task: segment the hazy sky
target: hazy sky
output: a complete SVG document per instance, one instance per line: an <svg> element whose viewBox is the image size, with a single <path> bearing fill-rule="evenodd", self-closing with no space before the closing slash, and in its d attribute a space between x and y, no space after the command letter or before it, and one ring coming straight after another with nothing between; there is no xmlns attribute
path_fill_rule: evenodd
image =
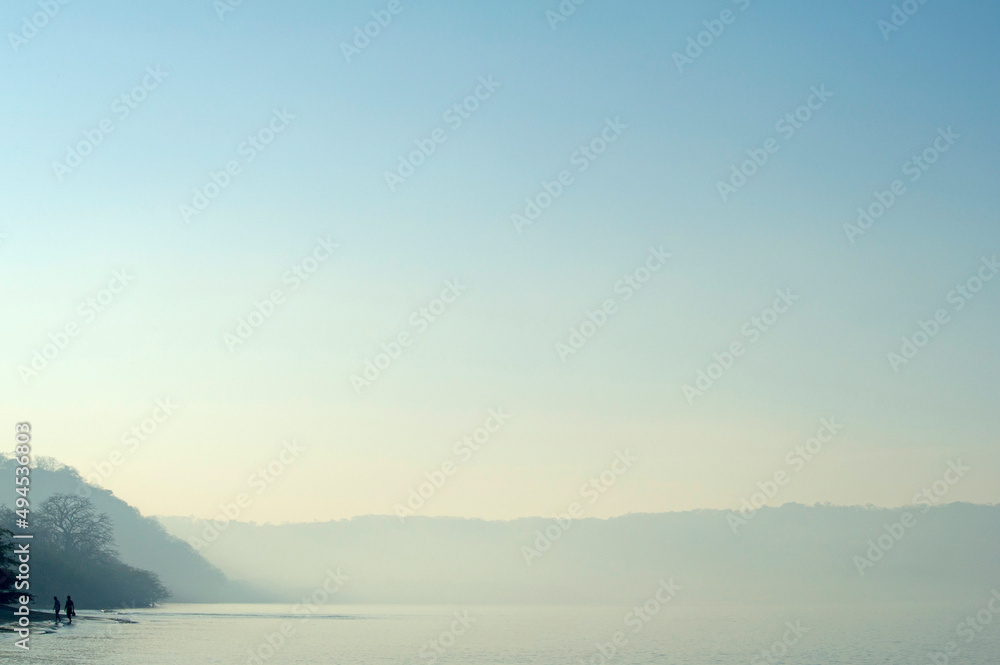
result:
<svg viewBox="0 0 1000 665"><path fill-rule="evenodd" d="M47 18L35 1L15 0L2 11L0 278L3 422L32 421L35 454L55 457L87 474L112 470L100 483L148 514L211 516L243 491L252 498L241 517L261 521L309 521L391 511L436 468L455 471L417 513L495 518L553 514L578 501L588 516L738 505L778 470L791 478L771 501L902 504L943 477L952 459L971 468L942 500L1000 500L997 395L1000 280L983 260L1000 254L996 168L1000 5L981 2L927 3L891 32L893 2L586 2L557 22L558 1L245 2L229 11L209 1L68 3ZM844 426L810 461L785 457L831 417ZM408 343L369 386L351 379L403 332ZM683 390L736 342L742 352L702 395ZM611 467L619 451L632 462L593 503L579 491L586 481ZM241 345L225 337L277 290L271 314ZM573 354L557 349L610 299L605 323ZM278 457L287 439L300 447L272 485L251 474ZM478 452L452 446L487 423L495 430ZM872 205L889 209L859 234L843 227ZM937 332L903 365L903 339L922 330ZM419 146L431 153L411 172L399 162ZM146 421L145 442L128 433L155 413L163 422ZM489 419L491 408L510 415L503 425ZM525 197L547 206L538 216ZM156 400L180 405L168 415Z"/></svg>

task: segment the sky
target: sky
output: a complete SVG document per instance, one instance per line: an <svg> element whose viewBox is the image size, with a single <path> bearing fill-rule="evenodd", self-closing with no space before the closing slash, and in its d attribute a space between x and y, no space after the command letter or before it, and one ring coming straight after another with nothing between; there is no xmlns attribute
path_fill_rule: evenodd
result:
<svg viewBox="0 0 1000 665"><path fill-rule="evenodd" d="M894 16L894 3L630 2L560 2L291 2L53 3L15 0L1 12L0 284L3 422L31 422L34 454L68 463L147 514L210 517L232 504L243 519L281 524L400 512L500 519L565 513L575 501L588 517L738 506L762 491L770 506L793 502L901 506L938 481L937 501L999 501L996 397L998 308L997 129L1000 6L982 2L926 2Z"/></svg>

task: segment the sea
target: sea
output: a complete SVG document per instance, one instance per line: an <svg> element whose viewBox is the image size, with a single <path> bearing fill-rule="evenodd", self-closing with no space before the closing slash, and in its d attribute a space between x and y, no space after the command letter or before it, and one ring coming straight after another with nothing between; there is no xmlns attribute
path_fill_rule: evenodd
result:
<svg viewBox="0 0 1000 665"><path fill-rule="evenodd" d="M601 665L615 663L634 665L760 665L778 663L813 665L951 665L995 665L1000 662L1000 618L985 606L959 606L935 603L783 606L662 606L652 615L639 608L551 606L512 607L392 606L324 606L309 613L284 605L166 605L156 608L115 612L80 611L73 626L36 620L27 652L14 647L15 635L0 632L0 662L54 665L238 665L388 664L465 665Z"/></svg>

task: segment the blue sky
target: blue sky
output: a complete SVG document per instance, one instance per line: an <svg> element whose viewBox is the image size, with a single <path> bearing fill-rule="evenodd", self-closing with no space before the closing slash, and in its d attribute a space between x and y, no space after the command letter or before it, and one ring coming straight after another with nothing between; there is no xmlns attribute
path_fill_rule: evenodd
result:
<svg viewBox="0 0 1000 665"><path fill-rule="evenodd" d="M699 3L688 6L587 1L553 30L545 14L559 3L406 2L370 45L347 61L340 46L389 3L245 2L221 18L208 0L154 7L116 1L66 4L28 43L0 48L5 85L0 89L2 278L5 420L31 420L39 433L36 451L90 471L120 447L120 438L166 396L184 405L142 445L101 482L148 513L209 515L293 437L309 451L254 507L254 519L280 522L387 512L499 404L513 413L510 423L426 506L426 513L508 518L561 511L583 483L628 447L643 460L592 508L595 515L736 505L828 416L844 420L844 434L774 501L903 504L959 455L976 470L947 498L996 502L997 281L988 283L912 361L894 372L886 358L938 308L954 309L946 296L1000 249L996 212L998 8L987 3L926 3L886 41L876 22L890 19L893 3ZM774 300L776 289L791 289L800 299L706 394L690 404L682 390ZM673 258L566 363L554 349L640 265L653 245ZM357 394L350 381L453 278L469 287L370 387ZM123 267L136 279L34 378L23 381L19 368ZM776 133L775 124L806 101L815 85L834 95L726 202L716 184ZM445 122L443 113L473 93L483 76L500 85L401 186L390 192L383 174ZM882 219L851 244L842 228L897 178L908 188ZM232 354L223 337L276 287L288 293L274 315ZM534 225L517 232L510 218L565 169L574 181ZM185 225L178 209L233 159L242 170L204 212ZM335 239L339 251L294 293L281 277L312 252L318 237ZM115 129L61 182L52 165L107 117ZM910 182L901 167L948 128L961 137L917 182ZM673 56L726 9L736 18L680 73ZM581 174L570 159L616 117L628 128ZM249 162L240 145L268 124L276 108L295 117ZM112 106L157 67L168 75L124 118ZM39 5L18 0L3 13L3 33L18 32ZM192 488L178 497L179 478Z"/></svg>

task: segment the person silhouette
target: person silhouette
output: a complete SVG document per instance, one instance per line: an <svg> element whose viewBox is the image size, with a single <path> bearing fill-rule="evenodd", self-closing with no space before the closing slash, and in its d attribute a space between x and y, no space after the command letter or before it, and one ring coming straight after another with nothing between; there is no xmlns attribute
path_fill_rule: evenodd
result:
<svg viewBox="0 0 1000 665"><path fill-rule="evenodd" d="M65 611L70 624L72 624L72 619L76 616L75 609L75 605L72 599L68 594L65 604Z"/></svg>
<svg viewBox="0 0 1000 665"><path fill-rule="evenodd" d="M53 596L54 604L53 608L55 615L55 621L58 623L60 620L60 603L57 597Z"/></svg>

